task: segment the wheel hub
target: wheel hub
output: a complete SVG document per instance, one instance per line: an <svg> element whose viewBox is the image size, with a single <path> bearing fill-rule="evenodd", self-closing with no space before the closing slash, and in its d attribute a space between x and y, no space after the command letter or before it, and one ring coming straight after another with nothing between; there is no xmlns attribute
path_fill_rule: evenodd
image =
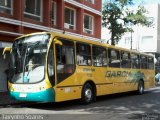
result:
<svg viewBox="0 0 160 120"><path fill-rule="evenodd" d="M85 92L85 98L88 100L86 101L90 101L92 97L92 91L89 89L88 88Z"/></svg>

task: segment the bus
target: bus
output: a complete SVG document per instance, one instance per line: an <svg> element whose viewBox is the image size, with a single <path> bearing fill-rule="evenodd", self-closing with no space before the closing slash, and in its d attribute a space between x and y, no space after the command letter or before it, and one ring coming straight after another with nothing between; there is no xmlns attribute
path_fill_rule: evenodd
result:
<svg viewBox="0 0 160 120"><path fill-rule="evenodd" d="M8 77L8 85L9 93L11 97L17 100L27 101L44 102L58 102L70 100L79 99L84 103L87 104L95 101L97 96L126 92L131 91L135 91L139 94L143 94L145 89L149 88L154 87L155 83L154 77L155 73L154 62L154 56L143 53L122 48L98 42L91 40L86 40L82 38L75 37L68 35L59 33L51 32L39 32L22 36L15 39L11 48L7 47L3 50L3 55L9 54L10 58Z"/></svg>

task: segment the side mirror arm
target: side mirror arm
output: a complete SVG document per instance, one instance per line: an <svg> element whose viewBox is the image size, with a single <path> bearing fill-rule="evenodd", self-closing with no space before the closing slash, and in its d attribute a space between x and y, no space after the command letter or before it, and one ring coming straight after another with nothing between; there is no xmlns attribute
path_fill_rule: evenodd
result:
<svg viewBox="0 0 160 120"><path fill-rule="evenodd" d="M56 38L54 38L54 43L58 45L63 45L63 43L59 40Z"/></svg>
<svg viewBox="0 0 160 120"><path fill-rule="evenodd" d="M6 52L11 52L12 50L12 48L10 47L5 47L2 54L5 60L6 56Z"/></svg>

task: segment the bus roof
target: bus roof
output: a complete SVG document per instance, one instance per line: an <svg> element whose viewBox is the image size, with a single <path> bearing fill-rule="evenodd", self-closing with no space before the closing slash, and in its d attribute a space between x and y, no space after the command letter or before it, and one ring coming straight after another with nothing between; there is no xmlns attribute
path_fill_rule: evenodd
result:
<svg viewBox="0 0 160 120"><path fill-rule="evenodd" d="M71 35L64 34L55 32L34 32L36 33L27 34L19 37L14 40L16 41L18 39L29 36L33 35L42 34L51 34L52 35L52 39L53 38L58 36L59 37L65 38L76 41L81 42L82 42L95 45L101 46L109 48L111 48L124 51L132 53L140 54L148 56L155 57L153 55L141 52L140 52L133 50L128 49L120 47L107 44L96 41L85 39L86 38L75 37Z"/></svg>

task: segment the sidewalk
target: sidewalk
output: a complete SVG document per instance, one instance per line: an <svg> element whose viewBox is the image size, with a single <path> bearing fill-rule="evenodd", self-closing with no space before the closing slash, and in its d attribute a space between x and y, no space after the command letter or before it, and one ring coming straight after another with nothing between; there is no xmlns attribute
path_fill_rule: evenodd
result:
<svg viewBox="0 0 160 120"><path fill-rule="evenodd" d="M160 86L160 81L158 82L156 82L155 85L156 87Z"/></svg>
<svg viewBox="0 0 160 120"><path fill-rule="evenodd" d="M5 106L13 104L20 103L20 101L18 101L11 99L8 93L9 92L0 92L0 106Z"/></svg>

